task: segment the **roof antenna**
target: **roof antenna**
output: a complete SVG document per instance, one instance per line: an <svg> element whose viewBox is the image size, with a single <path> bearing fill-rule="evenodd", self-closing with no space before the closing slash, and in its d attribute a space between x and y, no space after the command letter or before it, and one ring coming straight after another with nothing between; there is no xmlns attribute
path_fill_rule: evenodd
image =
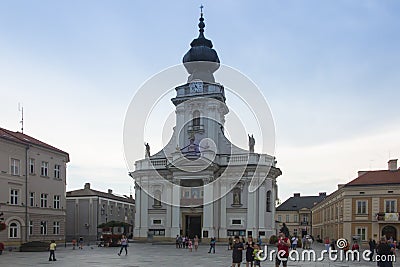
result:
<svg viewBox="0 0 400 267"><path fill-rule="evenodd" d="M21 121L19 122L21 125L21 131L23 134L24 128L24 120L23 109L23 105L20 104L22 103L18 103L18 109L21 113Z"/></svg>

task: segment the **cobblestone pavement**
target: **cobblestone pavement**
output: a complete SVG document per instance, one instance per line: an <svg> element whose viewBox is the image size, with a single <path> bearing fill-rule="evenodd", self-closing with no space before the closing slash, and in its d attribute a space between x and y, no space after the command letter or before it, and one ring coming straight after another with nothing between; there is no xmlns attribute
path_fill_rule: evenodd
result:
<svg viewBox="0 0 400 267"><path fill-rule="evenodd" d="M159 245L131 243L128 249L128 255L123 254L118 257L119 248L101 248L94 246L85 246L83 250L74 250L70 247L59 246L56 252L57 262L48 262L48 252L4 252L0 257L0 266L101 266L169 266L224 266L226 267L231 265L231 251L226 250L226 246L218 245L215 254L208 254L208 246L204 245L200 246L197 252L190 252L186 249L176 249L174 245ZM309 267L316 266L320 267L373 266L377 264L373 262L339 262L330 261L326 256L323 262L289 262L287 266L305 266ZM274 266L274 263L265 261L260 266ZM322 246L315 246L315 250L317 254L322 250ZM397 261L393 266L400 267L400 265ZM300 248L299 252L303 251ZM240 265L245 267L245 264Z"/></svg>

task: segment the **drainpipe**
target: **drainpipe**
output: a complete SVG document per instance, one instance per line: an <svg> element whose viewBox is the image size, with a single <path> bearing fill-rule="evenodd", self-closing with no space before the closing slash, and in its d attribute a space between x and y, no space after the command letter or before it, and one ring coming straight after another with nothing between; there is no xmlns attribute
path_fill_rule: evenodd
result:
<svg viewBox="0 0 400 267"><path fill-rule="evenodd" d="M28 167L29 162L28 155L28 151L30 147L31 146L27 145L25 151L26 162L25 175L25 242L28 242L29 236L29 230L28 213L28 172L29 174Z"/></svg>

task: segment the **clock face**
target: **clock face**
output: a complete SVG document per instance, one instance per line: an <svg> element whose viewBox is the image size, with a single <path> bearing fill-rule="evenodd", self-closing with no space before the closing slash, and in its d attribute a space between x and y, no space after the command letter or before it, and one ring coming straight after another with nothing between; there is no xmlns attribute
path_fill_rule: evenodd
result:
<svg viewBox="0 0 400 267"><path fill-rule="evenodd" d="M203 82L199 81L195 81L197 82L192 82L189 84L190 92L191 93L199 93L203 92Z"/></svg>

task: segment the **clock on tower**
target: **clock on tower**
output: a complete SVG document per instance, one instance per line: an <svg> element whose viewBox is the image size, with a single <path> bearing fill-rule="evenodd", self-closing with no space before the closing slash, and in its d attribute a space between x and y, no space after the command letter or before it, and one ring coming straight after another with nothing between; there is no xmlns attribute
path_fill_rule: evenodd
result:
<svg viewBox="0 0 400 267"><path fill-rule="evenodd" d="M202 93L203 91L203 82L201 81L194 81L189 84L190 93Z"/></svg>

